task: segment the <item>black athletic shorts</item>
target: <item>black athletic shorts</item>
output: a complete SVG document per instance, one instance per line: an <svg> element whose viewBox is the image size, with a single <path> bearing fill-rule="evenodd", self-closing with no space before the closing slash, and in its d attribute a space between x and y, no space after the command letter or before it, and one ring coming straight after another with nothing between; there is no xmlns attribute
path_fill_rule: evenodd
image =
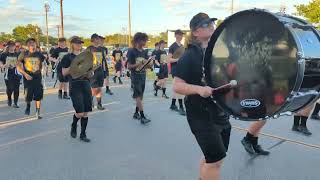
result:
<svg viewBox="0 0 320 180"><path fill-rule="evenodd" d="M144 73L131 72L131 84L133 88L133 96L131 97L135 98L139 97L143 98L143 96L145 88L146 75L145 71Z"/></svg>
<svg viewBox="0 0 320 180"><path fill-rule="evenodd" d="M119 61L118 61L115 66L116 73L117 72L122 70L122 63Z"/></svg>
<svg viewBox="0 0 320 180"><path fill-rule="evenodd" d="M229 143L231 130L231 125L227 117L218 117L215 107L211 106L203 107L199 104L195 104L193 100L191 100L186 97L185 102L188 123L192 132L194 135L205 157L206 163L214 163L219 161L226 157L226 153L228 150Z"/></svg>
<svg viewBox="0 0 320 180"><path fill-rule="evenodd" d="M39 101L43 99L43 91L42 78L40 77L33 77L33 79L31 80L25 80L25 90L26 90L25 94L25 98L26 102L31 102L32 100L37 101Z"/></svg>
<svg viewBox="0 0 320 180"><path fill-rule="evenodd" d="M62 75L58 75L58 78L59 82L64 83L65 83L69 82L68 77L66 77Z"/></svg>
<svg viewBox="0 0 320 180"><path fill-rule="evenodd" d="M157 76L158 76L158 79L163 79L168 78L168 69L167 65L162 65L160 68L160 70Z"/></svg>
<svg viewBox="0 0 320 180"><path fill-rule="evenodd" d="M73 104L74 110L75 108L76 113L91 112L92 110L92 96L90 82L87 80L80 80L78 81L71 81L69 86L70 96Z"/></svg>
<svg viewBox="0 0 320 180"><path fill-rule="evenodd" d="M102 68L100 68L95 71L94 72L93 78L92 76L90 79L91 87L94 88L98 88L103 87L104 81L104 70L103 72Z"/></svg>
<svg viewBox="0 0 320 180"><path fill-rule="evenodd" d="M18 79L8 79L10 80L5 80L5 82L7 89L8 90L13 92L15 90L19 90L20 82L20 80Z"/></svg>

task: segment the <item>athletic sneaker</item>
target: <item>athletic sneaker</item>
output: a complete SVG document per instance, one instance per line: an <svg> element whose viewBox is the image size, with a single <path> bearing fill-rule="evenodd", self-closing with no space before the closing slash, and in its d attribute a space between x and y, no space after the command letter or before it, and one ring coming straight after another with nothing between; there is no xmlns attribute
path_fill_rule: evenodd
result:
<svg viewBox="0 0 320 180"><path fill-rule="evenodd" d="M304 126L300 126L298 127L300 132L308 136L312 135L312 134L308 129L308 128Z"/></svg>
<svg viewBox="0 0 320 180"><path fill-rule="evenodd" d="M318 120L320 120L320 116L317 114L315 115L311 115L311 119Z"/></svg>
<svg viewBox="0 0 320 180"><path fill-rule="evenodd" d="M140 120L141 124L146 124L150 122L151 122L151 120L145 117L141 117Z"/></svg>
<svg viewBox="0 0 320 180"><path fill-rule="evenodd" d="M270 154L270 152L262 149L263 148L259 145L253 145L253 148L256 154L257 153L259 155L265 155L266 156Z"/></svg>
<svg viewBox="0 0 320 180"><path fill-rule="evenodd" d="M140 118L140 114L138 113L134 113L133 118L134 119L139 120Z"/></svg>
<svg viewBox="0 0 320 180"><path fill-rule="evenodd" d="M170 109L174 111L178 111L178 107L176 105L172 105L171 104Z"/></svg>
<svg viewBox="0 0 320 180"><path fill-rule="evenodd" d="M255 152L255 151L251 142L248 140L244 138L241 140L241 142L245 149L249 154L254 154Z"/></svg>

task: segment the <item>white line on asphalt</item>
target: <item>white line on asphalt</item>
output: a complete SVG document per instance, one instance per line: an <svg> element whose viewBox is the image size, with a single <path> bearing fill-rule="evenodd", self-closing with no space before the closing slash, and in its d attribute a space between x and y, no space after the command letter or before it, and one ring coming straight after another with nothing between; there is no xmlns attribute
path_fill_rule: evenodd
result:
<svg viewBox="0 0 320 180"><path fill-rule="evenodd" d="M57 129L53 130L40 133L29 137L17 139L18 140L11 141L7 143L3 144L0 145L0 150L1 150L12 145L26 142L27 141L28 141L38 138L46 136L52 134L58 133L62 131L64 131L67 129L65 128L59 128L61 129Z"/></svg>

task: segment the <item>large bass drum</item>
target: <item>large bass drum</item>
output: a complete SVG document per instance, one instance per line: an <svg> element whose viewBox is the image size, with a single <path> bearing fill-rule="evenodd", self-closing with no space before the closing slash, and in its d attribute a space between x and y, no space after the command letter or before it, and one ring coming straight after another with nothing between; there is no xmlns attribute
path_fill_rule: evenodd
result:
<svg viewBox="0 0 320 180"><path fill-rule="evenodd" d="M210 40L205 56L205 70L206 80L209 85L213 87L217 87L225 84L232 80L237 80L239 86L221 95L214 97L218 104L237 119L246 120L263 120L271 117L275 118L288 112L296 112L316 101L319 95L320 79L320 37L319 33L312 25L301 19L281 13L272 13L265 10L257 9L252 9L239 12L227 18L216 30Z"/></svg>

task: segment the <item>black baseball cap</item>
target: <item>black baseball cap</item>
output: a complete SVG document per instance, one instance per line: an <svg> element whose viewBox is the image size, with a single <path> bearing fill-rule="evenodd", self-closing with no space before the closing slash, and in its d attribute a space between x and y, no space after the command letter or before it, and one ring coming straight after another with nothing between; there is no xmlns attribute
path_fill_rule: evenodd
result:
<svg viewBox="0 0 320 180"><path fill-rule="evenodd" d="M96 39L100 39L100 36L97 34L95 33L91 35L91 40Z"/></svg>
<svg viewBox="0 0 320 180"><path fill-rule="evenodd" d="M167 44L167 42L163 40L160 40L158 44L160 45L161 44Z"/></svg>
<svg viewBox="0 0 320 180"><path fill-rule="evenodd" d="M198 13L197 15L193 16L193 17L190 22L190 28L191 30L195 30L201 26L202 25L206 23L213 22L217 20L217 18L211 18L205 13Z"/></svg>
<svg viewBox="0 0 320 180"><path fill-rule="evenodd" d="M104 37L99 35L99 38L103 40L106 38Z"/></svg>
<svg viewBox="0 0 320 180"><path fill-rule="evenodd" d="M186 34L181 30L179 29L175 31L175 35L181 35Z"/></svg>
<svg viewBox="0 0 320 180"><path fill-rule="evenodd" d="M26 41L26 43L29 43L31 41L36 42L35 38L28 38Z"/></svg>
<svg viewBox="0 0 320 180"><path fill-rule="evenodd" d="M59 42L65 42L66 40L66 38L62 37L63 38L59 38L58 41Z"/></svg>
<svg viewBox="0 0 320 180"><path fill-rule="evenodd" d="M11 40L7 42L6 45L7 46L15 46L15 42Z"/></svg>
<svg viewBox="0 0 320 180"><path fill-rule="evenodd" d="M70 43L71 41L71 43L80 44L84 43L81 39L81 38L77 36L73 36L71 39Z"/></svg>

